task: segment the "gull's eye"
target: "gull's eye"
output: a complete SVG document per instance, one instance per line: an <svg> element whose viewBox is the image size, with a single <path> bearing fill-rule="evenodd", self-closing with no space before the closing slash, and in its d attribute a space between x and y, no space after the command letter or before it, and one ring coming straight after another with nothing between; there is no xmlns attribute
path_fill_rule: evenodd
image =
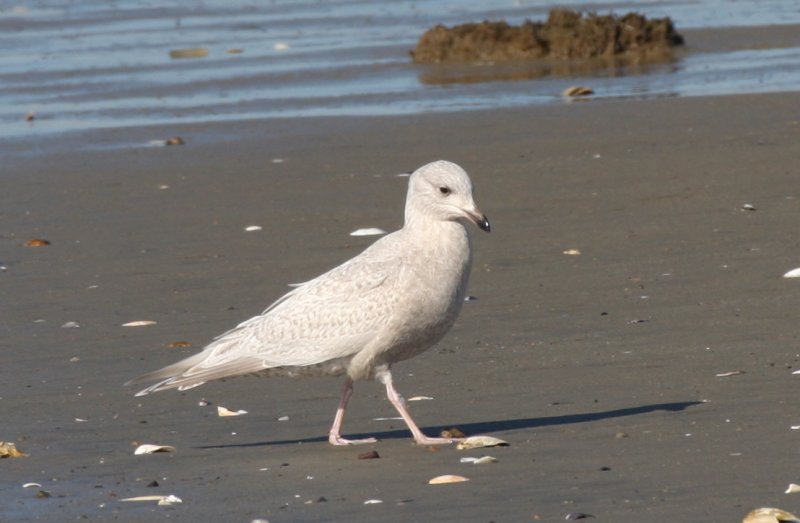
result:
<svg viewBox="0 0 800 523"><path fill-rule="evenodd" d="M450 194L451 192L450 188L449 188L445 186L440 186L439 188L439 192L444 195L446 196Z"/></svg>

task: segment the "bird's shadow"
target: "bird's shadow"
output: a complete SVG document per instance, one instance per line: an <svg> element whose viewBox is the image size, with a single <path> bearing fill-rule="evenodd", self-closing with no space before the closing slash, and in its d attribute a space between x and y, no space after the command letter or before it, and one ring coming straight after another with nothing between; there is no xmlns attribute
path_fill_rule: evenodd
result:
<svg viewBox="0 0 800 523"><path fill-rule="evenodd" d="M540 427L564 425L589 422L644 414L656 411L678 412L703 403L699 401L663 403L596 412L532 418L523 418L469 423L455 424L461 431L468 435L482 434ZM308 443L328 442L328 436L318 436L309 438L229 444L199 446L195 448L206 449L253 447ZM366 434L347 434L346 437L355 439L373 437L382 440L405 438L410 437L410 432L406 429L400 429ZM443 429L450 426L431 426L421 429L427 434L437 434Z"/></svg>

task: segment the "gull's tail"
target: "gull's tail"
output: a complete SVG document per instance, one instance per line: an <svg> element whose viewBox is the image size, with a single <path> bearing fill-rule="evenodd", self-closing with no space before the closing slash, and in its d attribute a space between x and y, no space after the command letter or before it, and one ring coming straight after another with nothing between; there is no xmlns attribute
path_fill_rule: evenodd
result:
<svg viewBox="0 0 800 523"><path fill-rule="evenodd" d="M204 360L207 355L201 352L195 355L158 370L147 373L132 379L125 383L125 386L148 381L161 380L156 383L136 393L135 396L141 396L160 391L177 388L183 390L201 385L206 382L196 376L186 376L187 372Z"/></svg>

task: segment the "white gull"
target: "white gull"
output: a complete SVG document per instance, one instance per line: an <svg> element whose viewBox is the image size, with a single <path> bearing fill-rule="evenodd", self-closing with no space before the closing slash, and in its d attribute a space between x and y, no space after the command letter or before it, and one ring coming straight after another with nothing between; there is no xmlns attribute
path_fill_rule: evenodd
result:
<svg viewBox="0 0 800 523"><path fill-rule="evenodd" d="M376 379L385 385L388 398L402 416L418 444L452 443L458 439L427 437L417 426L392 382L391 365L418 355L436 344L452 327L464 303L472 260L469 221L488 233L491 225L473 201L471 180L463 169L452 162L437 161L420 167L410 176L403 228L378 240L359 255L284 295L261 314L246 321L212 341L202 352L166 367L133 379L129 383L158 380L155 384L139 392L137 396L168 389L186 390L209 381L244 375L272 375L295 376L346 375L341 399L329 436L330 443L337 445L375 442L374 438L351 440L341 437L341 426L355 380Z"/></svg>

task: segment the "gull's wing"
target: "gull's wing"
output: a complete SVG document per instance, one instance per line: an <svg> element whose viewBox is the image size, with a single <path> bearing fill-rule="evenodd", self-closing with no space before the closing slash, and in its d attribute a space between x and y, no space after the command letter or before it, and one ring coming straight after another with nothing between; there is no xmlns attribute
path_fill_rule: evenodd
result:
<svg viewBox="0 0 800 523"><path fill-rule="evenodd" d="M250 319L218 337L201 352L175 364L137 378L131 382L163 380L139 393L143 394L169 388L189 388L211 380L253 373L276 367L306 367L353 356L372 340L390 318L401 293L397 291L403 250L396 233L380 239L361 254L324 274L299 286L279 299L261 314Z"/></svg>

